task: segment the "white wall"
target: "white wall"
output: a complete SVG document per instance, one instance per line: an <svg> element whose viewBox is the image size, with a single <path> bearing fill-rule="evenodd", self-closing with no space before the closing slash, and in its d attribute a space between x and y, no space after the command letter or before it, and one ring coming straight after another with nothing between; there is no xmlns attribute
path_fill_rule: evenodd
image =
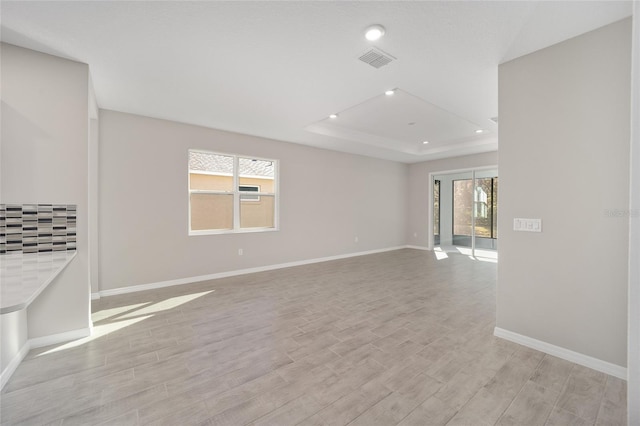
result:
<svg viewBox="0 0 640 426"><path fill-rule="evenodd" d="M499 249L497 311L498 328L626 368L628 225L627 217L611 217L605 213L615 209L626 211L629 205L630 41L631 20L627 19L503 64L499 68L500 168ZM515 217L542 218L543 233L513 232L512 224Z"/></svg>
<svg viewBox="0 0 640 426"><path fill-rule="evenodd" d="M630 213L629 217L630 235L629 260L629 274L628 357L628 404L628 425L635 425L640 424L640 263L637 259L640 259L640 1L634 1L634 11L632 45L632 79L631 140L631 147L630 166L631 170L630 187Z"/></svg>
<svg viewBox="0 0 640 426"><path fill-rule="evenodd" d="M87 152L88 130L88 69L86 65L2 43L1 62L2 109L0 194L2 203L44 203L77 204L77 240L78 254L64 272L64 279L59 276L27 309L28 338L35 338L89 328L90 315L89 298L88 231L88 169Z"/></svg>
<svg viewBox="0 0 640 426"><path fill-rule="evenodd" d="M26 310L20 310L0 315L0 373L0 388L3 387L17 366L21 358L19 354L26 343L28 339Z"/></svg>
<svg viewBox="0 0 640 426"><path fill-rule="evenodd" d="M90 120L89 127L89 174L88 178L89 190L89 252L90 274L90 285L92 293L97 292L99 288L99 219L98 215L99 183L98 179L99 163L99 120L96 118Z"/></svg>
<svg viewBox="0 0 640 426"><path fill-rule="evenodd" d="M97 102L93 88L91 77L89 75L89 124L88 147L88 188L89 240L89 255L90 285L92 293L97 292L99 288L99 228L98 224L99 220L98 215L99 184L98 180L99 176L99 112Z"/></svg>
<svg viewBox="0 0 640 426"><path fill-rule="evenodd" d="M409 170L408 214L406 242L410 245L429 248L429 237L430 183L429 174L433 173L493 166L498 165L498 157L497 152L485 153L444 159L411 164Z"/></svg>
<svg viewBox="0 0 640 426"><path fill-rule="evenodd" d="M251 268L405 245L407 165L282 142L117 112L100 110L100 197L99 201L100 229L100 287L104 290ZM193 148L280 160L280 230L276 232L188 236L187 150ZM244 256L238 256L238 248L244 249Z"/></svg>

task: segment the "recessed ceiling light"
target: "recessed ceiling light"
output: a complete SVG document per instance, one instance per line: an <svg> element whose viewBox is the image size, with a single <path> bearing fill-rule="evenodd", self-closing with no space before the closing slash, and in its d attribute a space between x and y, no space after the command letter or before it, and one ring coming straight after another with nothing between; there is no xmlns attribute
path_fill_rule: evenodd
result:
<svg viewBox="0 0 640 426"><path fill-rule="evenodd" d="M385 95L388 96L392 96L395 92L395 90L387 90L386 92L385 90Z"/></svg>
<svg viewBox="0 0 640 426"><path fill-rule="evenodd" d="M330 113L329 118L334 119L338 117L338 115L336 114L331 114Z"/></svg>
<svg viewBox="0 0 640 426"><path fill-rule="evenodd" d="M370 41L375 41L381 38L385 33L385 28L382 26L378 24L368 27L365 31L365 38Z"/></svg>
<svg viewBox="0 0 640 426"><path fill-rule="evenodd" d="M426 144L430 143L428 142L430 141L426 141L426 140L421 143Z"/></svg>
<svg viewBox="0 0 640 426"><path fill-rule="evenodd" d="M477 129L475 132L475 133L480 134L484 132L484 130L482 129Z"/></svg>

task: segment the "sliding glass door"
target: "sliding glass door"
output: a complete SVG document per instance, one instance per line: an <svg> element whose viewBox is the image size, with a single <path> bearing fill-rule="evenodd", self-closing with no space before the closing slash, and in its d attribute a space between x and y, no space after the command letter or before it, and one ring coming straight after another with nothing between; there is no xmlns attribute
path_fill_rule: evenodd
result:
<svg viewBox="0 0 640 426"><path fill-rule="evenodd" d="M433 176L433 225L434 245L476 248L493 250L497 248L498 170L475 170L470 172L452 173Z"/></svg>
<svg viewBox="0 0 640 426"><path fill-rule="evenodd" d="M474 246L472 239L475 236L475 247L491 249L497 249L497 200L498 177L481 177L453 180L453 245L470 247Z"/></svg>

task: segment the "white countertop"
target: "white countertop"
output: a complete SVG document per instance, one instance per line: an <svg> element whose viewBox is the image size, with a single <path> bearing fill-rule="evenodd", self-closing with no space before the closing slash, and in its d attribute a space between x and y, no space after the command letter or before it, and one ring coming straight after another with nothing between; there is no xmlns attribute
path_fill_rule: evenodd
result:
<svg viewBox="0 0 640 426"><path fill-rule="evenodd" d="M0 255L0 314L3 314L24 309L39 295L70 262L78 252L74 251L64 251L26 254L20 253Z"/></svg>

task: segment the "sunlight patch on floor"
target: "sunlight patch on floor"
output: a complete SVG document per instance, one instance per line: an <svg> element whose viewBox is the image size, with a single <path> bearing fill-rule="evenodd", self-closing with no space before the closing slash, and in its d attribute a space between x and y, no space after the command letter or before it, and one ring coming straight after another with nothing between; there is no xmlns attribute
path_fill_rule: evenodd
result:
<svg viewBox="0 0 640 426"><path fill-rule="evenodd" d="M38 355L41 356L77 347L125 328L152 317L157 313L175 308L211 293L216 290L208 291L172 297L165 300L154 303L150 302L146 302L98 311L92 314L92 322L98 322L110 318L118 317L116 320L109 323L93 326L91 335L87 337L69 342L53 348Z"/></svg>
<svg viewBox="0 0 640 426"><path fill-rule="evenodd" d="M480 249L475 249L475 256L472 255L472 250L470 247L452 246L437 246L433 250L437 260L445 259L448 257L447 253L458 253L466 256L473 260L492 263L498 263L498 253L496 250Z"/></svg>
<svg viewBox="0 0 640 426"><path fill-rule="evenodd" d="M462 254L467 256L471 259L485 262L496 263L498 262L498 252L493 250L475 249L475 256L472 255L472 249L467 247L456 247L457 251Z"/></svg>
<svg viewBox="0 0 640 426"><path fill-rule="evenodd" d="M129 318L151 314L175 308L179 306L211 293L216 290L211 290L203 292L173 297L167 299L144 307L140 309L126 313L119 318Z"/></svg>
<svg viewBox="0 0 640 426"><path fill-rule="evenodd" d="M95 326L93 328L91 335L87 337L69 342L46 351L37 355L37 357L77 347L107 335L125 328L154 316L152 315L142 316L142 317Z"/></svg>
<svg viewBox="0 0 640 426"><path fill-rule="evenodd" d="M434 253L436 257L437 260L440 260L448 258L448 256L446 252L439 247L435 247L434 249Z"/></svg>
<svg viewBox="0 0 640 426"><path fill-rule="evenodd" d="M92 319L93 323L102 321L109 318L114 317L129 311L149 304L151 302L147 302L143 303L135 304L125 306L108 309L101 310L92 314Z"/></svg>

